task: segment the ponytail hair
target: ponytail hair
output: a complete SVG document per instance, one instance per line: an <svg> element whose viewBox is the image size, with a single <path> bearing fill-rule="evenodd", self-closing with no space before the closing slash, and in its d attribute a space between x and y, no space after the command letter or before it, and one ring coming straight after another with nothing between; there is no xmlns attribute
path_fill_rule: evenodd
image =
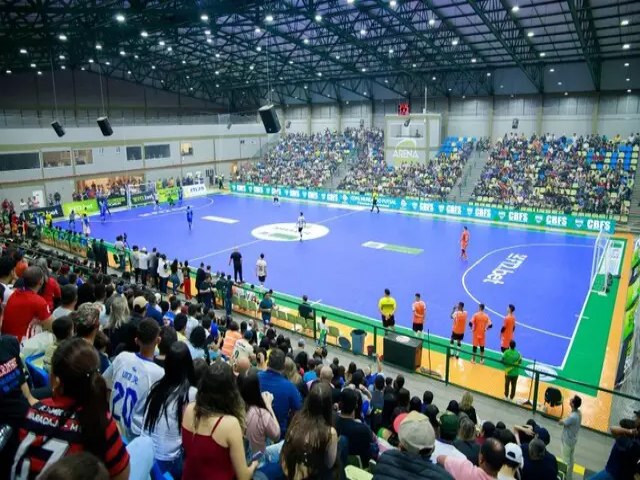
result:
<svg viewBox="0 0 640 480"><path fill-rule="evenodd" d="M51 363L51 373L60 379L62 391L64 395L75 400L74 406L80 427L81 436L84 449L100 458L104 458L106 451L106 431L108 424L108 412L107 389L106 384L99 370L100 362L95 348L84 340L79 338L72 338L62 342L55 351Z"/></svg>

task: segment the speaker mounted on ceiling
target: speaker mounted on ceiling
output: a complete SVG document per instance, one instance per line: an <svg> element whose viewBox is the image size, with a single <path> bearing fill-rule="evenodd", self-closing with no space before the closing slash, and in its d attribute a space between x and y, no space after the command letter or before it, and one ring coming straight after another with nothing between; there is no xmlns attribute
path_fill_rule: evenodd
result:
<svg viewBox="0 0 640 480"><path fill-rule="evenodd" d="M114 133L113 132L112 128L108 119L108 117L104 116L103 117L99 117L97 120L98 125L104 137L105 136L110 136Z"/></svg>
<svg viewBox="0 0 640 480"><path fill-rule="evenodd" d="M261 117L266 133L276 133L280 132L281 128L279 120L277 114L273 105L265 105L267 106L260 107L258 111Z"/></svg>
<svg viewBox="0 0 640 480"><path fill-rule="evenodd" d="M53 128L56 133L58 137L63 137L66 133L64 128L62 124L56 120L51 123L51 127Z"/></svg>

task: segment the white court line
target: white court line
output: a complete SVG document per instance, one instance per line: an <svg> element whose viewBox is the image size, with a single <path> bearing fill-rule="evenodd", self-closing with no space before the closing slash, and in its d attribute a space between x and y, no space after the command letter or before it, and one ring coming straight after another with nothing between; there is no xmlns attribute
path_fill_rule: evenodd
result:
<svg viewBox="0 0 640 480"><path fill-rule="evenodd" d="M464 273L461 280L464 290L471 299L477 303L481 303L476 297L471 294L466 284L466 277L469 272L487 258L497 252L509 250L516 248L520 248L536 246L553 246L557 247L561 246L565 247L588 248L594 248L589 245L581 245L561 243L529 243L527 244L518 244L493 250L484 255L467 269ZM517 325L537 332L571 341L573 337L570 337L532 326L518 320ZM486 306L486 310L487 310L500 317L504 317L501 313ZM577 330L574 330L574 337Z"/></svg>
<svg viewBox="0 0 640 480"><path fill-rule="evenodd" d="M212 216L203 216L202 219L210 221L228 224L234 224L239 222L239 220L226 217Z"/></svg>
<svg viewBox="0 0 640 480"><path fill-rule="evenodd" d="M246 243L227 248L211 253L201 256L193 258L189 260L191 262L200 260L211 257L234 250L235 248L239 248L248 246L267 241L263 239L258 239ZM355 211L350 211L346 213L328 218L317 222L308 222L318 224L327 223L362 211L364 210L359 210Z"/></svg>
<svg viewBox="0 0 640 480"><path fill-rule="evenodd" d="M322 302L322 299L318 299L318 300L311 302L310 305L314 305L319 304Z"/></svg>

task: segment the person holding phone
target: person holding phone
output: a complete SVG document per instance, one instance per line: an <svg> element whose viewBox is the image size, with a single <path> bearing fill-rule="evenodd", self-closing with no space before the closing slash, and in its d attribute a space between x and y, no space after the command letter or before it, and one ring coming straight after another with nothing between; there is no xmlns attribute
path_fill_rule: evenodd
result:
<svg viewBox="0 0 640 480"><path fill-rule="evenodd" d="M257 369L252 369L239 377L239 382L240 392L244 400L247 409L246 420L247 425L245 436L249 441L252 454L264 453L266 447L267 439L276 442L280 439L281 432L280 427L272 407L273 399L273 394L269 392L260 393L260 385Z"/></svg>

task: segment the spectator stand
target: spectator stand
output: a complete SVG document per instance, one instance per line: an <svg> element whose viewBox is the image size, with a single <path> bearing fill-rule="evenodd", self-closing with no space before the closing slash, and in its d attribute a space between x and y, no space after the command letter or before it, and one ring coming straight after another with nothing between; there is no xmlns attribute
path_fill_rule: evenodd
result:
<svg viewBox="0 0 640 480"><path fill-rule="evenodd" d="M569 213L596 219L612 219L625 224L628 220L631 194L634 186L638 160L638 145L605 143L586 138L557 138L509 139L505 136L494 146L480 179L473 192L471 204L483 206L495 206L499 208L515 208L524 212L547 213Z"/></svg>

